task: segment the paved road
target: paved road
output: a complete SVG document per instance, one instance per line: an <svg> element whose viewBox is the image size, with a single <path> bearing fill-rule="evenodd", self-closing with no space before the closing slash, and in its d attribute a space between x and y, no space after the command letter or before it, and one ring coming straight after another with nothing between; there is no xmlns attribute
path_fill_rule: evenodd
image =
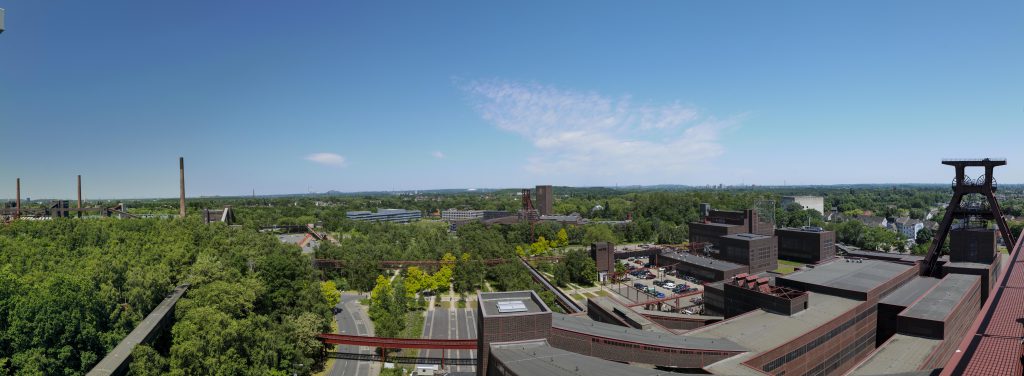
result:
<svg viewBox="0 0 1024 376"><path fill-rule="evenodd" d="M427 316L425 320L423 338L440 339L447 339L451 330L450 310L446 309L438 308L427 312ZM441 350L433 349L420 351L423 357L429 357L440 358L442 354Z"/></svg>
<svg viewBox="0 0 1024 376"><path fill-rule="evenodd" d="M476 338L475 311L469 308L463 309L454 308L450 309L438 308L427 313L424 325L423 337L434 339L465 339ZM475 357L476 350L446 350L444 358L471 358ZM474 374L475 366L449 366L448 368L452 373ZM420 356L438 358L442 356L442 350L432 349L422 351Z"/></svg>
<svg viewBox="0 0 1024 376"><path fill-rule="evenodd" d="M372 324L357 300L361 297L355 294L343 294L338 307L342 310L334 316L341 334L373 336ZM370 376L379 374L379 367L373 367L370 362L337 359L330 373L331 376ZM370 348L362 348L358 346L345 345L337 347L339 352L360 353L372 354L374 350Z"/></svg>
<svg viewBox="0 0 1024 376"><path fill-rule="evenodd" d="M458 329L456 339L465 339L476 338L476 331L475 312L469 308L464 309L456 309L456 317L455 322ZM476 350L458 350L453 357L460 358L475 358L476 354ZM453 369L453 372L473 372L476 368L473 366L458 366Z"/></svg>

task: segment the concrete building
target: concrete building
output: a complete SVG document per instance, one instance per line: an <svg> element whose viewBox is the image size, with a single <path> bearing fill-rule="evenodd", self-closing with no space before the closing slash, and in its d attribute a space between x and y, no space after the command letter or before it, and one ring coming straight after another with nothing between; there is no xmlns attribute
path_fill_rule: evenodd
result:
<svg viewBox="0 0 1024 376"><path fill-rule="evenodd" d="M819 196L782 196L780 203L780 207L784 209L791 204L795 203L801 205L805 209L812 209L817 211L822 214L825 214L823 197Z"/></svg>
<svg viewBox="0 0 1024 376"><path fill-rule="evenodd" d="M535 189L536 208L539 212L540 215L553 215L553 204L554 200L553 195L553 189L551 185L538 185Z"/></svg>
<svg viewBox="0 0 1024 376"><path fill-rule="evenodd" d="M406 223L421 219L422 215L420 211L401 209L386 209L378 208L376 214L369 211L352 211L346 212L347 219L361 221L372 221L387 222Z"/></svg>
<svg viewBox="0 0 1024 376"><path fill-rule="evenodd" d="M804 227L802 228L784 228L776 229L775 233L778 240L778 258L805 263L817 263L835 258L835 233L818 227Z"/></svg>

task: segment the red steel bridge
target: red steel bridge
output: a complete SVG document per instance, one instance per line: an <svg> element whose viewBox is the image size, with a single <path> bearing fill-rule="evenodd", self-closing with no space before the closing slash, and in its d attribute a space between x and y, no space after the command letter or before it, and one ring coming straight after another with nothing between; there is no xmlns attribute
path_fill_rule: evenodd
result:
<svg viewBox="0 0 1024 376"><path fill-rule="evenodd" d="M411 266L435 267L445 263L455 263L450 261L428 260L383 260L378 262L378 267L383 268L397 268ZM338 268L345 266L345 261L329 259L314 259L314 267L323 269ZM481 261L486 265L495 265L508 262L517 262L518 258L510 258L506 259L486 259ZM560 261L564 256L541 256L528 258L525 261Z"/></svg>
<svg viewBox="0 0 1024 376"><path fill-rule="evenodd" d="M442 366L449 365L475 365L476 358L448 358L444 356L446 350L478 350L477 339L433 339L373 337L325 333L318 336L319 340L326 345L349 345L381 348L380 354L362 354L331 352L326 352L326 356L334 358L370 361L392 362L410 364L438 364ZM388 358L387 352L393 349L436 349L441 350L442 358L393 357Z"/></svg>

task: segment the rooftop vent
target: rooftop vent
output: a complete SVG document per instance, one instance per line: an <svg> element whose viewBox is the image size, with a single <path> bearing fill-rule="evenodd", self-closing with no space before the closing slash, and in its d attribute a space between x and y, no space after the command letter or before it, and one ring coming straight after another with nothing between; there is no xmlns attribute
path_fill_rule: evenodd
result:
<svg viewBox="0 0 1024 376"><path fill-rule="evenodd" d="M525 305L522 301L500 301L496 303L499 313L505 313L524 312L529 311Z"/></svg>

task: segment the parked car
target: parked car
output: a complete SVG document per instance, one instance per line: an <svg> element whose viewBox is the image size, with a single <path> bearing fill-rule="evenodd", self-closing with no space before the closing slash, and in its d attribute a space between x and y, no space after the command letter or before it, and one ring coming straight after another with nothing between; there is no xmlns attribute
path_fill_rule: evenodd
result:
<svg viewBox="0 0 1024 376"><path fill-rule="evenodd" d="M649 279L653 279L657 278L652 274L648 273L642 278Z"/></svg>
<svg viewBox="0 0 1024 376"><path fill-rule="evenodd" d="M656 286L663 286L665 282L666 281L660 280L656 280L652 283Z"/></svg>
<svg viewBox="0 0 1024 376"><path fill-rule="evenodd" d="M656 297L659 298L664 298L667 296L664 293L660 292L656 292Z"/></svg>
<svg viewBox="0 0 1024 376"><path fill-rule="evenodd" d="M668 289L672 289L676 287L676 286L673 282L667 281L661 286L664 288Z"/></svg>
<svg viewBox="0 0 1024 376"><path fill-rule="evenodd" d="M647 286L642 283L637 282L636 284L635 282L633 286L637 289L645 289Z"/></svg>

